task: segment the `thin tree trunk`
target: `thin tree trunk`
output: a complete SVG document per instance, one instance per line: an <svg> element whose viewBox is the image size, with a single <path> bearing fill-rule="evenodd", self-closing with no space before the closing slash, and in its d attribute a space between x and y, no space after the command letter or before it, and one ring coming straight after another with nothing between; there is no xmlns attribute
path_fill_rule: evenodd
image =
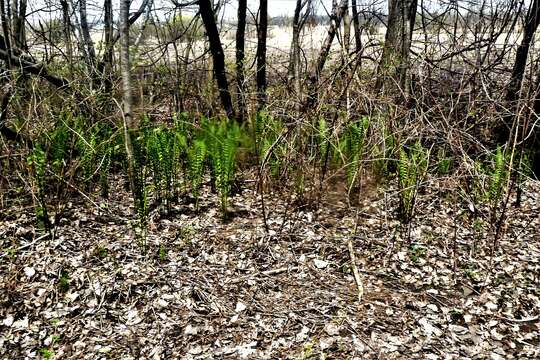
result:
<svg viewBox="0 0 540 360"><path fill-rule="evenodd" d="M348 7L345 11L343 18L343 39L344 57L344 61L348 61L349 56L350 52L350 44L351 22L351 18L349 14Z"/></svg>
<svg viewBox="0 0 540 360"><path fill-rule="evenodd" d="M23 50L27 50L26 41L25 23L26 17L26 12L27 0L13 0L12 5L12 44L17 48Z"/></svg>
<svg viewBox="0 0 540 360"><path fill-rule="evenodd" d="M244 70L245 48L246 15L247 11L247 0L239 0L238 7L238 13L236 37L236 71L237 75L236 78L238 95L237 99L238 105L238 116L240 122L244 121L247 115L245 96L245 87L244 83L245 79Z"/></svg>
<svg viewBox="0 0 540 360"><path fill-rule="evenodd" d="M151 15L152 4L153 2L154 1L150 0L149 4L146 9L145 15L142 26L141 27L140 32L136 39L134 43L134 48L138 48L140 44L144 37L144 33L147 26L149 22Z"/></svg>
<svg viewBox="0 0 540 360"><path fill-rule="evenodd" d="M297 99L297 110L300 110L302 102L301 84L300 77L300 37L301 27L300 14L302 9L306 3L301 0L297 0L293 20L293 28L289 62L288 73L289 81L294 80L294 86Z"/></svg>
<svg viewBox="0 0 540 360"><path fill-rule="evenodd" d="M6 58L5 60L9 70L12 65L12 53L10 40L9 25L9 18L7 6L10 4L4 2L6 0L0 0L0 12L3 35L0 42L0 49L6 50Z"/></svg>
<svg viewBox="0 0 540 360"><path fill-rule="evenodd" d="M410 83L409 78L409 66L410 50L417 8L417 0L389 0L389 14L388 23L382 57L379 66L376 88L380 90L386 85L390 89L394 88L395 83L400 88L405 96L408 96Z"/></svg>
<svg viewBox="0 0 540 360"><path fill-rule="evenodd" d="M343 17L347 8L348 0L342 0L338 5L336 0L333 0L333 7L330 19L330 25L328 29L327 35L323 44L315 65L314 70L310 76L309 83L308 108L314 106L318 100L318 83L321 74L329 55L332 44Z"/></svg>
<svg viewBox="0 0 540 360"><path fill-rule="evenodd" d="M258 111L262 110L266 105L267 97L266 88L267 90L266 63L267 42L268 20L268 0L260 0L258 34L258 41L256 57L257 59L256 84L257 89Z"/></svg>
<svg viewBox="0 0 540 360"><path fill-rule="evenodd" d="M102 75L104 80L105 90L109 94L112 90L112 80L111 78L113 62L113 46L112 42L113 32L113 21L112 0L104 0L104 48L103 61L98 65L98 70Z"/></svg>
<svg viewBox="0 0 540 360"><path fill-rule="evenodd" d="M71 68L73 61L73 53L71 41L71 25L69 13L69 6L67 0L60 0L61 7L62 7L63 29L68 65Z"/></svg>
<svg viewBox="0 0 540 360"><path fill-rule="evenodd" d="M135 198L134 200L137 201L136 196L137 190L135 186L135 161L133 151L133 147L131 139L131 133L136 127L132 111L132 95L129 52L129 12L130 0L120 0L120 29L121 45L120 50L123 97L123 110L124 130L125 144L128 166L128 174L131 190Z"/></svg>
<svg viewBox="0 0 540 360"><path fill-rule="evenodd" d="M86 0L79 0L79 8L80 22L81 32L83 39L86 61L90 69L93 69L95 62L95 51L93 43L91 38L88 24L87 19L87 11Z"/></svg>
<svg viewBox="0 0 540 360"><path fill-rule="evenodd" d="M498 144L506 143L509 139L512 126L515 119L515 102L520 99L521 88L529 54L531 45L535 34L540 24L540 0L533 0L529 7L525 20L525 24L523 36L520 44L517 49L513 66L511 78L506 90L505 98L508 103L509 110L498 125L492 130ZM540 109L540 105L539 101L535 99L533 107L533 111L537 114Z"/></svg>
<svg viewBox="0 0 540 360"><path fill-rule="evenodd" d="M535 33L540 23L540 0L533 0L533 2L530 6L525 21L525 25L523 37L519 46L517 49L510 82L508 85L506 95L506 100L510 102L516 101L519 97L520 92L527 61L530 47Z"/></svg>
<svg viewBox="0 0 540 360"><path fill-rule="evenodd" d="M233 106L232 99L230 94L228 81L226 76L225 59L223 50L216 22L213 8L210 0L199 0L199 9L202 20L204 24L209 43L213 61L213 69L219 91L222 104L229 118L235 118L235 114Z"/></svg>
<svg viewBox="0 0 540 360"><path fill-rule="evenodd" d="M355 52L359 55L361 54L362 48L361 34L360 27L358 10L356 0L351 0L352 16L353 28L355 40Z"/></svg>

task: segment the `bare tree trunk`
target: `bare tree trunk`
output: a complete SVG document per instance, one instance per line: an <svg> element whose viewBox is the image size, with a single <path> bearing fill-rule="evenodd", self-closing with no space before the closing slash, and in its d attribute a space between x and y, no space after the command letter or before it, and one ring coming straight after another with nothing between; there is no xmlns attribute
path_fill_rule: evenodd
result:
<svg viewBox="0 0 540 360"><path fill-rule="evenodd" d="M267 39L268 23L268 0L260 0L258 34L258 41L256 59L257 57L257 69L256 74L258 110L262 110L266 104L267 96L266 91L267 87L266 66Z"/></svg>
<svg viewBox="0 0 540 360"><path fill-rule="evenodd" d="M409 92L410 83L409 76L409 66L410 50L417 8L417 0L389 0L389 14L388 23L382 57L379 66L376 88L380 90L385 86L391 89L397 85L406 97Z"/></svg>
<svg viewBox="0 0 540 360"><path fill-rule="evenodd" d="M520 44L517 49L513 66L511 78L506 90L505 98L508 103L506 114L498 125L492 129L492 133L495 137L497 142L501 144L506 143L510 137L510 131L516 118L515 114L516 106L515 102L520 99L522 84L531 45L535 34L540 24L540 0L533 0L528 9L525 19L525 24L523 36ZM535 98L533 109L536 114L540 109L540 105Z"/></svg>
<svg viewBox="0 0 540 360"><path fill-rule="evenodd" d="M87 63L90 69L93 69L95 62L95 51L93 43L90 35L89 28L87 20L87 11L86 0L79 0L79 8L80 22L81 32L83 39L85 55Z"/></svg>
<svg viewBox="0 0 540 360"><path fill-rule="evenodd" d="M527 62L529 51L534 35L540 23L540 0L533 0L533 2L530 6L526 16L524 32L521 43L517 49L510 82L508 85L506 95L506 100L511 102L519 99L519 95Z"/></svg>
<svg viewBox="0 0 540 360"><path fill-rule="evenodd" d="M343 41L344 57L344 61L348 61L349 56L350 52L350 44L351 22L351 17L350 17L348 9L346 9L346 10L343 17Z"/></svg>
<svg viewBox="0 0 540 360"><path fill-rule="evenodd" d="M310 76L309 83L308 107L314 106L318 100L318 85L319 79L328 57L334 39L343 17L347 8L348 0L341 0L338 6L337 0L333 0L333 4L332 13L330 19L330 25L324 42L318 57L313 71Z"/></svg>
<svg viewBox="0 0 540 360"><path fill-rule="evenodd" d="M73 53L71 41L71 25L69 13L69 6L67 0L60 0L61 7L62 7L63 29L68 65L70 69L73 62Z"/></svg>
<svg viewBox="0 0 540 360"><path fill-rule="evenodd" d="M244 83L245 79L244 69L245 49L246 14L247 12L247 0L239 0L238 7L238 18L236 36L236 77L238 97L237 96L238 108L238 119L241 123L245 120L247 113L245 95L245 87Z"/></svg>
<svg viewBox="0 0 540 360"><path fill-rule="evenodd" d="M294 80L294 87L297 99L297 108L300 110L302 102L302 94L300 74L300 35L304 21L301 18L301 10L308 4L310 0L297 0L293 20L293 29L288 70L288 75L289 81ZM309 10L304 17L305 18L309 14Z"/></svg>
<svg viewBox="0 0 540 360"><path fill-rule="evenodd" d="M232 99L230 94L228 81L226 75L224 54L217 26L211 1L209 0L199 0L199 9L202 20L204 24L209 43L213 61L213 68L219 91L222 104L229 118L235 118L235 114L233 106Z"/></svg>
<svg viewBox="0 0 540 360"><path fill-rule="evenodd" d="M356 0L351 0L352 16L353 27L355 40L355 52L359 55L361 54L362 48L361 33L360 28L359 17Z"/></svg>
<svg viewBox="0 0 540 360"><path fill-rule="evenodd" d="M124 130L125 144L128 166L128 174L131 190L135 196L137 190L135 186L135 162L131 137L131 133L136 127L132 111L132 95L129 50L129 12L130 0L120 0L120 31L121 45L120 50L123 97L123 110Z"/></svg>
<svg viewBox="0 0 540 360"><path fill-rule="evenodd" d="M26 34L25 30L26 12L27 0L13 0L11 9L12 21L12 34L12 45L19 49L23 50L27 50L26 41Z"/></svg>
<svg viewBox="0 0 540 360"><path fill-rule="evenodd" d="M147 6L142 26L141 27L140 32L136 39L134 43L134 48L138 48L145 35L144 33L149 22L151 16L151 12L153 0L150 0L149 5Z"/></svg>
<svg viewBox="0 0 540 360"><path fill-rule="evenodd" d="M5 4L5 0L0 0L1 23L2 27L3 35L0 42L0 49L4 49L7 55L5 60L9 69L12 65L11 56L12 56L12 52L10 39L9 24L9 12L7 8L10 4L6 3Z"/></svg>
<svg viewBox="0 0 540 360"><path fill-rule="evenodd" d="M113 60L113 46L112 42L113 36L113 21L112 0L104 0L104 48L103 61L99 64L98 69L102 75L104 79L105 91L110 93L112 89L112 79L111 79Z"/></svg>

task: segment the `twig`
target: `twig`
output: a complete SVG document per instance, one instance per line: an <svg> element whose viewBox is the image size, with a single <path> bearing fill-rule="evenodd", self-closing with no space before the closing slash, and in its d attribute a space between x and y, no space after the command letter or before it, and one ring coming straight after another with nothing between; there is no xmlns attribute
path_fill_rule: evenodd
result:
<svg viewBox="0 0 540 360"><path fill-rule="evenodd" d="M356 260L354 250L352 243L352 240L348 239L348 248L351 261L351 264L355 281L358 289L358 300L361 301L364 294L364 289L362 280L358 269L356 264Z"/></svg>
<svg viewBox="0 0 540 360"><path fill-rule="evenodd" d="M33 245L37 242L49 236L48 232L47 234L37 238L30 243L23 245L16 249L17 252L24 249L29 247ZM0 258L2 258L9 255L9 252L5 252L5 253L0 255Z"/></svg>

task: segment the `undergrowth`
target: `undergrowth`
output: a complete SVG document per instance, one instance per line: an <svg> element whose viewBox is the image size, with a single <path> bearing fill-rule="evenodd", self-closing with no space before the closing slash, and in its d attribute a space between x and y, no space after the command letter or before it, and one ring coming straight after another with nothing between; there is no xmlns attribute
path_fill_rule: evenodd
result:
<svg viewBox="0 0 540 360"><path fill-rule="evenodd" d="M379 180L397 179L397 217L404 224L410 224L414 216L418 196L425 180L434 176L448 176L461 165L444 146L438 146L432 151L422 145L422 138L402 143L383 120L362 116L353 121L342 121L337 125L320 116L311 127L285 124L282 119L261 111L248 123L241 125L232 120L220 118L193 117L186 113L175 114L167 121L158 123L148 116L142 116L139 129L132 134L135 152L134 211L137 221L136 231L144 247L150 211L156 207L162 216L169 216L177 206L193 204L193 211L200 211L202 196L206 188L218 194L220 212L226 217L233 205L230 200L232 190L240 184L237 175L238 171L257 167L262 192L270 186L288 184L301 196L309 189L311 178L327 171L335 173L343 170L344 180L349 193L361 184L360 171L371 169ZM61 213L61 208L54 203L67 198L68 189L93 194L98 183L101 196L106 200L110 190L109 182L113 174L126 173L126 157L116 124L100 121L92 121L84 116L62 112L57 114L55 123L38 137L27 161L34 197L36 219L42 231L51 232L59 218L50 219L50 209L54 208L55 217ZM523 183L527 175L527 158L525 154L512 164L509 156L501 146L492 153L475 161L472 197L476 203L489 205L493 221L508 192L511 173L515 170L517 186ZM310 173L310 169L324 169Z"/></svg>

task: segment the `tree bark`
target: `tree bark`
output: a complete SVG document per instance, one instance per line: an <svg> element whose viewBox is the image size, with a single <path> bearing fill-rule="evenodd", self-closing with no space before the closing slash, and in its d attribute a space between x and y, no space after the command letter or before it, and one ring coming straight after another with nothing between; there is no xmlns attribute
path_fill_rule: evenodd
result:
<svg viewBox="0 0 540 360"><path fill-rule="evenodd" d="M236 74L237 90L238 94L237 98L238 108L238 119L241 123L244 121L247 115L245 96L245 83L244 85L245 77L244 70L245 48L246 15L247 11L247 0L239 0L238 7L238 13L236 37Z"/></svg>
<svg viewBox="0 0 540 360"><path fill-rule="evenodd" d="M510 82L507 87L506 98L507 101L512 102L518 100L528 57L530 47L535 33L540 23L540 0L533 0L533 2L530 6L526 16L524 32L523 37L519 46L517 49Z"/></svg>
<svg viewBox="0 0 540 360"><path fill-rule="evenodd" d="M338 6L337 0L333 0L333 7L330 19L330 25L328 29L327 35L323 44L320 52L309 80L309 93L307 106L312 107L318 102L318 84L320 76L327 60L331 49L332 44L343 17L347 8L348 0L341 0Z"/></svg>
<svg viewBox="0 0 540 360"><path fill-rule="evenodd" d="M262 110L266 106L267 94L266 92L267 88L266 65L267 39L268 23L268 0L260 0L258 32L258 41L256 57L257 59L256 84L257 89L258 111Z"/></svg>
<svg viewBox="0 0 540 360"><path fill-rule="evenodd" d="M205 28L209 43L213 61L213 68L220 95L221 102L229 118L235 118L235 114L233 106L232 99L230 94L228 81L226 76L225 63L225 58L216 22L213 8L210 0L199 0L199 10Z"/></svg>
<svg viewBox="0 0 540 360"><path fill-rule="evenodd" d="M351 22L351 18L349 14L348 7L345 11L343 18L343 39L344 57L344 61L348 61L349 56L350 52L350 44Z"/></svg>
<svg viewBox="0 0 540 360"><path fill-rule="evenodd" d="M134 129L135 131L136 126L132 112L132 100L131 77L130 69L129 46L129 12L130 0L120 0L120 31L121 45L120 50L123 97L123 110L124 132L125 144L128 166L128 176L131 189L134 196L134 201L137 202L137 189L135 185L135 162L131 134Z"/></svg>
<svg viewBox="0 0 540 360"><path fill-rule="evenodd" d="M97 68L102 75L104 80L105 91L109 94L112 90L112 80L111 78L113 62L113 21L112 0L104 0L104 52L102 60Z"/></svg>
<svg viewBox="0 0 540 360"><path fill-rule="evenodd" d="M62 8L63 30L68 64L70 68L73 62L73 53L71 39L71 25L69 11L69 3L65 0L59 0Z"/></svg>
<svg viewBox="0 0 540 360"><path fill-rule="evenodd" d="M12 35L12 45L19 49L23 50L27 50L26 41L26 34L25 30L26 12L27 0L13 0L11 9L12 21L12 29L11 27Z"/></svg>
<svg viewBox="0 0 540 360"><path fill-rule="evenodd" d="M301 77L300 38L301 31L309 14L309 4L311 0L297 0L293 20L293 29L289 61L288 72L288 78L289 82L294 81L294 87L297 99L297 110L300 111L303 101L303 97L301 85ZM301 10L307 5L308 7L307 11L301 17Z"/></svg>
<svg viewBox="0 0 540 360"><path fill-rule="evenodd" d="M5 50L6 54L4 60L6 61L8 69L10 69L12 65L12 52L10 40L9 23L9 19L7 6L10 4L5 3L5 0L0 0L0 9L1 15L0 13L1 19L0 17L2 28L3 34L0 38L0 49Z"/></svg>
<svg viewBox="0 0 540 360"><path fill-rule="evenodd" d="M417 0L389 0L389 14L388 23L382 57L379 64L378 77L376 84L376 89L380 90L385 86L389 89L395 88L396 83L406 97L409 92L410 83L409 76L409 66L410 50L417 8Z"/></svg>
<svg viewBox="0 0 540 360"><path fill-rule="evenodd" d="M353 27L355 42L355 52L359 55L361 54L362 48L361 34L360 27L358 10L356 0L351 0L352 17Z"/></svg>
<svg viewBox="0 0 540 360"><path fill-rule="evenodd" d="M88 24L87 19L87 11L86 0L79 0L79 8L80 22L81 32L83 39L83 43L85 54L85 59L90 69L93 69L95 62L95 51L93 43L91 38Z"/></svg>

